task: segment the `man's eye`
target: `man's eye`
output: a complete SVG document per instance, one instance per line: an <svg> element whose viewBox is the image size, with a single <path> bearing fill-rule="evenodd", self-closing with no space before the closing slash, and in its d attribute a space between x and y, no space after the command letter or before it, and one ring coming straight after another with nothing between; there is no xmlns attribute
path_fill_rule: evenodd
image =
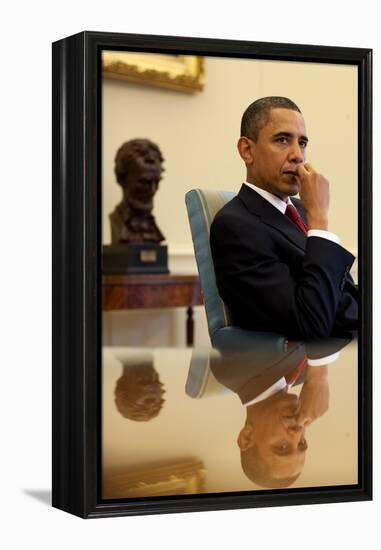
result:
<svg viewBox="0 0 381 550"><path fill-rule="evenodd" d="M283 136L284 137L280 137L276 140L280 143L284 144L288 142L288 138Z"/></svg>
<svg viewBox="0 0 381 550"><path fill-rule="evenodd" d="M300 143L300 147L305 148L307 147L307 142L305 141L301 141Z"/></svg>

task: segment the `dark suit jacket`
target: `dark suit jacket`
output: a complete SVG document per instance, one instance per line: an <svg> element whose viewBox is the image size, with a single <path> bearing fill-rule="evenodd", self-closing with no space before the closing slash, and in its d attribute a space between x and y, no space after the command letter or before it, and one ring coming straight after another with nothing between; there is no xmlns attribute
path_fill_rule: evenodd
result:
<svg viewBox="0 0 381 550"><path fill-rule="evenodd" d="M249 351L241 352L225 353L220 356L216 355L211 355L210 362L210 368L217 380L238 395L242 403L245 403L261 394L273 384L294 369L306 355L306 350L303 342L290 342L289 345L285 344L284 350L275 349L269 344L265 344L262 348Z"/></svg>
<svg viewBox="0 0 381 550"><path fill-rule="evenodd" d="M337 338L329 338L312 341L292 341L288 342L285 340L283 350L279 349L279 346L267 341L249 350L238 352L225 352L221 354L211 353L210 358L210 368L217 380L228 388L237 393L242 403L246 403L262 393L281 378L290 372L306 357L310 359L321 359L341 350L349 343L351 339ZM307 369L304 369L294 385L304 382Z"/></svg>
<svg viewBox="0 0 381 550"><path fill-rule="evenodd" d="M210 241L218 288L221 296L230 311L234 325L251 330L278 332L292 338L319 338L334 335L340 336L357 329L357 290L349 273L355 257L339 245L321 237L306 237L291 220L248 186L243 185L239 193L218 212L211 226ZM304 219L305 215L300 200L291 199Z"/></svg>

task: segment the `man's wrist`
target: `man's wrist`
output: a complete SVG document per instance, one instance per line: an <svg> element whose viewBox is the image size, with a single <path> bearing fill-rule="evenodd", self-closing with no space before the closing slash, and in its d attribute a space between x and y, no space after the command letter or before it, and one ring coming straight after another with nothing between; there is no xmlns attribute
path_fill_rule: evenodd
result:
<svg viewBox="0 0 381 550"><path fill-rule="evenodd" d="M341 243L340 238L335 234L329 231L317 229L308 229L307 233L307 237L317 237L325 239L333 242L340 245Z"/></svg>
<svg viewBox="0 0 381 550"><path fill-rule="evenodd" d="M328 231L328 218L322 217L311 217L307 216L307 223L308 229L315 229Z"/></svg>

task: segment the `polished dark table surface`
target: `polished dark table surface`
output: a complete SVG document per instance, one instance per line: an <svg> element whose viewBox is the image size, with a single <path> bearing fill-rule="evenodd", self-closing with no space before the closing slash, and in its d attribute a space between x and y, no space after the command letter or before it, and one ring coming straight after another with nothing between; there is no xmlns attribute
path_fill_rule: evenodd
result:
<svg viewBox="0 0 381 550"><path fill-rule="evenodd" d="M103 498L131 498L145 496L262 490L267 488L246 477L241 464L241 453L237 440L247 444L246 433L239 437L250 411L250 421L255 427L255 437L262 442L257 463L263 459L274 474L270 485L276 488L279 479L291 479L290 488L357 484L357 410L357 344L355 340L332 345L313 346L279 340L247 350L220 351L208 349L144 348L103 348L102 391L103 400L102 429ZM305 361L294 385L288 386L289 372Z"/></svg>

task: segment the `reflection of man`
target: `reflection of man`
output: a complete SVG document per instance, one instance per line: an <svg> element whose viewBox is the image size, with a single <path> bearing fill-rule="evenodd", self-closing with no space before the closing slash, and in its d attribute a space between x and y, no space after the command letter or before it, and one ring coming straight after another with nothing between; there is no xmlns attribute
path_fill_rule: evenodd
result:
<svg viewBox="0 0 381 550"><path fill-rule="evenodd" d="M123 191L123 198L110 215L112 238L112 243L123 242L139 242L143 241L154 242L164 241L164 237L157 226L151 213L153 208L153 198L158 188L163 170L162 163L164 159L158 146L147 139L133 139L123 144L117 152L115 160L115 172L117 180Z"/></svg>
<svg viewBox="0 0 381 550"><path fill-rule="evenodd" d="M247 416L245 424L239 434L237 442L241 452L241 460L242 468L248 478L257 484L264 487L288 487L299 477L304 465L307 443L305 437L305 426L297 421L298 405L297 395L289 394L285 388L263 401L247 406Z"/></svg>
<svg viewBox="0 0 381 550"><path fill-rule="evenodd" d="M246 405L247 416L245 424L239 434L237 442L241 452L241 462L243 470L249 479L264 487L286 487L292 484L299 476L304 466L306 451L308 447L306 439L306 427L327 411L329 399L328 373L326 364L318 367L307 367L303 386L299 398L295 395L287 392L293 384L286 375L284 379L285 386L262 400L259 395L252 403ZM277 383L282 384L282 378Z"/></svg>
<svg viewBox="0 0 381 550"><path fill-rule="evenodd" d="M302 343L287 343L282 354L270 344L263 345L260 351L254 349L249 353L232 353L211 359L211 369L216 379L237 393L242 403L246 408L246 421L238 436L237 442L240 449L242 469L249 479L260 486L278 488L290 486L299 477L304 465L307 447L306 434L306 427L327 411L329 399L328 374L327 364L337 359L339 349L346 345L347 341L340 339L329 339L324 342L306 346ZM289 389L294 385L304 383L299 397L289 393Z"/></svg>
<svg viewBox="0 0 381 550"><path fill-rule="evenodd" d="M338 237L328 231L329 182L304 161L307 139L304 121L299 109L289 98L269 97L256 101L247 108L242 119L238 150L247 168L247 180L237 195L218 212L211 226L210 238L218 288L223 299L230 310L234 324L247 329L278 332L294 338L315 338L341 334L357 328L357 290L349 274L354 257L340 245ZM301 200L289 198L299 192Z"/></svg>

